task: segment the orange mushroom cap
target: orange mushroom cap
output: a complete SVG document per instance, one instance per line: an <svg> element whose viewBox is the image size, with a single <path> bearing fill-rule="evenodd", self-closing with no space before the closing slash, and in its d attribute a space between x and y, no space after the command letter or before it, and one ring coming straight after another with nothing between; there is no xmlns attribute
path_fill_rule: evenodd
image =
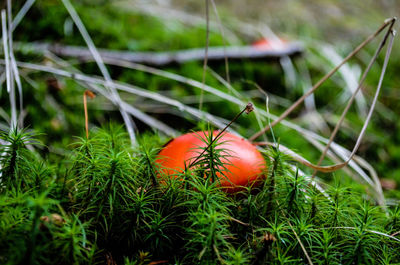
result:
<svg viewBox="0 0 400 265"><path fill-rule="evenodd" d="M263 38L259 40L253 43L252 42L252 46L258 50L276 50L283 49L287 47L288 41L284 39L271 39Z"/></svg>
<svg viewBox="0 0 400 265"><path fill-rule="evenodd" d="M257 183L261 179L266 170L265 160L259 151L251 143L244 139L230 133L223 133L218 142L217 149L224 149L227 155L220 158L227 170L222 170L223 176L217 172L220 184L227 192L234 192L240 190L240 186L246 186ZM201 138L209 132L195 132L182 135L174 139L163 148L157 156L156 161L162 167L161 171L170 176L173 176L185 169L185 161L187 165L196 159L202 151L206 144ZM214 138L219 132L214 130L213 134Z"/></svg>

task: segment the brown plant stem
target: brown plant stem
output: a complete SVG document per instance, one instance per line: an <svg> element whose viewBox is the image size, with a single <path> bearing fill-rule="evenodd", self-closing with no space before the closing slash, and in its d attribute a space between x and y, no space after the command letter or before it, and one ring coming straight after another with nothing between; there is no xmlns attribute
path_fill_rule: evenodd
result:
<svg viewBox="0 0 400 265"><path fill-rule="evenodd" d="M324 83L328 79L343 65L351 58L355 55L364 47L370 42L384 29L389 25L393 24L396 18L392 18L386 20L378 29L377 31L372 34L366 39L349 54L343 59L344 60L323 77L308 91L301 97L291 106L275 120L270 124L265 127L261 130L249 138L249 141L253 141L274 126L284 119L295 109L310 95Z"/></svg>
<svg viewBox="0 0 400 265"><path fill-rule="evenodd" d="M89 138L88 121L87 101L87 96L89 96L92 100L95 96L95 95L92 91L88 90L86 90L83 95L84 112L85 118L85 124L86 136L87 140Z"/></svg>
<svg viewBox="0 0 400 265"><path fill-rule="evenodd" d="M245 111L247 115L248 114L252 111L254 110L253 104L252 103L248 103L245 108L234 117L223 129L219 132L215 138L212 138L212 140L208 146L204 149L200 155L196 157L196 159L189 164L188 168L191 168L198 160L210 147L219 137L226 129L230 127L233 122L235 122Z"/></svg>
<svg viewBox="0 0 400 265"><path fill-rule="evenodd" d="M307 251L304 246L304 245L301 240L297 233L293 227L289 219L286 215L284 211L281 209L282 214L287 221L300 246L309 264L309 265L313 265L313 263ZM280 208L280 205L278 201L276 201L277 204Z"/></svg>
<svg viewBox="0 0 400 265"><path fill-rule="evenodd" d="M328 142L325 147L318 161L317 166L320 166L324 159L329 149L331 144L335 138L335 137L341 126L347 113L349 110L357 94L360 90L372 66L375 62L378 56L386 43L388 38L391 33L395 20L392 20L390 25L383 39L380 43L378 48L369 63L361 78L361 79L357 88L352 95L347 104L344 110L341 115L341 116L334 129L330 137ZM317 173L317 170L315 169L312 175L312 179L314 179Z"/></svg>

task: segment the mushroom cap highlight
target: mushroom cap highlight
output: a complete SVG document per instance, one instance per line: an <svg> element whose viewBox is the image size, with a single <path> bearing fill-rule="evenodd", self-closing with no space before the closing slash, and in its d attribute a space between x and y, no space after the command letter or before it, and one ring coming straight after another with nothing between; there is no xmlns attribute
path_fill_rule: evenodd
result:
<svg viewBox="0 0 400 265"><path fill-rule="evenodd" d="M221 157L221 161L227 169L222 171L224 175L218 174L220 184L226 191L231 192L240 190L240 186L246 186L255 184L262 179L266 169L265 161L263 157L256 147L246 140L230 133L224 132L218 141L217 149L224 149L223 157ZM206 144L201 138L208 134L208 132L195 132L185 134L174 139L165 145L158 155L156 161L161 167L162 172L170 176L176 176L177 173L183 171L185 167L185 161L187 165L196 159L206 146ZM214 137L220 132L215 130L213 134Z"/></svg>

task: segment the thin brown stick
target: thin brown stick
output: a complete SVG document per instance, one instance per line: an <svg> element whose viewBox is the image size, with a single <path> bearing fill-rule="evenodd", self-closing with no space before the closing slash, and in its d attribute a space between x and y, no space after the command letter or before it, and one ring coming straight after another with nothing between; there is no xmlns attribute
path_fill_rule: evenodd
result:
<svg viewBox="0 0 400 265"><path fill-rule="evenodd" d="M85 91L83 95L84 112L85 118L85 122L86 136L87 140L89 138L88 133L88 117L87 106L86 91Z"/></svg>
<svg viewBox="0 0 400 265"><path fill-rule="evenodd" d="M367 127L372 116L380 91L387 66L390 56L393 44L394 34L393 29L390 32L390 37L388 47L385 56L385 58L380 77L374 97L374 98L369 111L366 119L352 151L348 158L343 163L327 166L323 166L315 165L306 160L292 151L286 148L282 149L282 146L279 147L281 151L282 151L289 155L294 159L299 162L315 170L323 172L331 172L336 171L348 165L355 155L361 143L361 141L365 133ZM257 145L267 145L276 146L276 143L262 142L258 142Z"/></svg>
<svg viewBox="0 0 400 265"><path fill-rule="evenodd" d="M300 239L292 225L289 219L286 215L284 211L282 210L281 209L282 214L287 221L298 242L299 243L302 250L305 255L307 260L310 265L313 265L313 263L309 255ZM278 201L276 201L276 202L279 208L280 205Z"/></svg>
<svg viewBox="0 0 400 265"><path fill-rule="evenodd" d="M209 145L204 149L200 155L196 157L196 159L189 164L188 168L191 168L198 160L209 148L219 137L229 126L234 122L245 112L248 114L254 109L252 103L248 103L244 109L240 112L219 132L215 138L213 138Z"/></svg>
<svg viewBox="0 0 400 265"><path fill-rule="evenodd" d="M297 234L288 218L285 216L286 220L287 218L288 223L296 238L298 242L299 243L302 250L305 255L307 260L310 265L313 265L313 263L309 255L300 239Z"/></svg>
<svg viewBox="0 0 400 265"><path fill-rule="evenodd" d="M364 72L362 77L357 88L352 95L347 104L344 110L341 115L341 116L334 129L330 137L328 142L325 147L318 161L317 166L320 166L326 155L329 149L331 144L334 140L336 135L340 128L343 122L345 117L349 110L356 96L360 90L369 72L376 60L381 51L386 43L387 40L392 30L395 20L392 20L392 22L389 27L384 37L380 43L379 46ZM312 179L314 179L316 175L317 171L318 170L314 170L312 177Z"/></svg>
<svg viewBox="0 0 400 265"><path fill-rule="evenodd" d="M92 91L88 90L86 90L83 95L84 112L85 118L85 124L86 136L87 140L89 138L88 121L87 101L87 96L89 96L92 100L95 96L95 95Z"/></svg>
<svg viewBox="0 0 400 265"><path fill-rule="evenodd" d="M344 58L342 62L333 69L322 78L307 92L301 97L290 107L275 120L270 124L266 126L266 127L249 138L250 141L254 141L256 139L264 133L284 119L295 109L310 95L324 83L328 79L343 65L350 59L355 55L365 46L370 42L384 29L389 25L393 23L397 18L392 18L386 20L378 29L375 33L372 34L366 39L349 54Z"/></svg>
<svg viewBox="0 0 400 265"><path fill-rule="evenodd" d="M274 143L266 141L262 141L260 142L253 142L254 145L259 146L271 146L277 148L279 148L280 151L289 156L295 161L296 161L308 167L321 172L328 173L336 171L342 168L347 165L346 163L342 163L336 164L329 166L317 166L313 164L307 160L303 157L286 147L281 144Z"/></svg>
<svg viewBox="0 0 400 265"><path fill-rule="evenodd" d="M400 234L400 231L398 231L396 232L389 236L395 237L393 236L395 236L399 234Z"/></svg>
<svg viewBox="0 0 400 265"><path fill-rule="evenodd" d="M233 217L229 216L227 216L230 220L240 224L244 226L250 226L250 224L248 223L243 222Z"/></svg>

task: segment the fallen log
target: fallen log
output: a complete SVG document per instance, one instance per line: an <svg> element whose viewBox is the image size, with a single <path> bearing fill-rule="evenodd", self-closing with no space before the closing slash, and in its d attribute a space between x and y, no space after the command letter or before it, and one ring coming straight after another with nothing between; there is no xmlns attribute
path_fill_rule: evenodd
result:
<svg viewBox="0 0 400 265"><path fill-rule="evenodd" d="M105 59L119 60L156 66L161 66L171 64L181 64L189 61L204 60L205 52L205 48L190 49L173 51L157 52L137 52L116 50L98 49L101 56ZM297 42L287 43L279 47L272 49L261 49L254 46L241 46L211 47L208 48L208 61L221 61L226 58L231 59L278 59L282 57L298 55L303 52L303 47ZM41 53L49 51L59 56L72 57L85 61L92 59L92 56L88 48L80 46L70 46L58 44L34 43L15 43L15 49L19 49Z"/></svg>

